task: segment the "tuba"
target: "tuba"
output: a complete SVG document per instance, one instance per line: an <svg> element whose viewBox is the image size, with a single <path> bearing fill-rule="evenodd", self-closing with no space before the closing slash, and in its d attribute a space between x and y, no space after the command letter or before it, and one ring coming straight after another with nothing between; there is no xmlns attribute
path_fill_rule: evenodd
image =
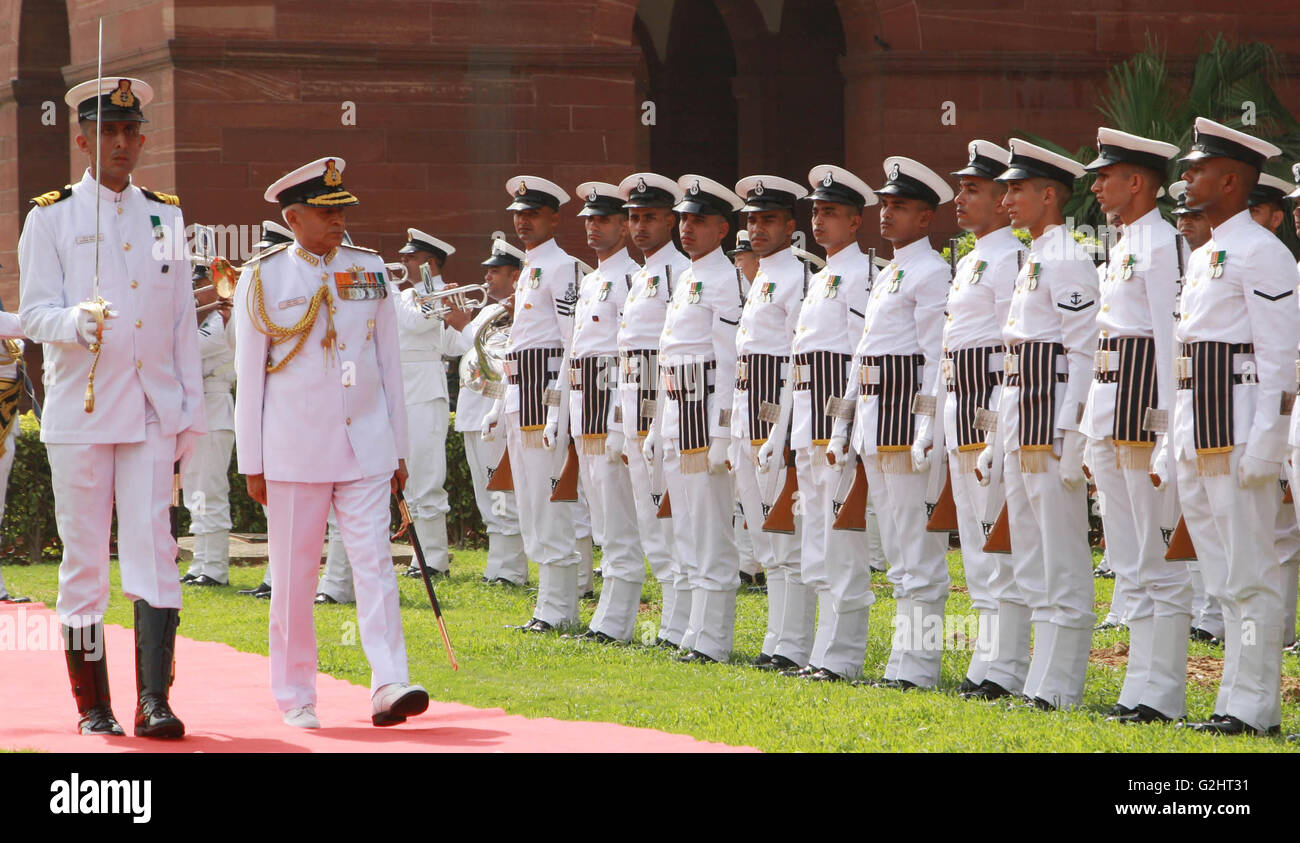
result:
<svg viewBox="0 0 1300 843"><path fill-rule="evenodd" d="M472 391L492 399L505 395L505 360L511 321L511 313L503 304L495 303L484 308L485 318L475 335L473 348L462 355L459 367L460 383Z"/></svg>

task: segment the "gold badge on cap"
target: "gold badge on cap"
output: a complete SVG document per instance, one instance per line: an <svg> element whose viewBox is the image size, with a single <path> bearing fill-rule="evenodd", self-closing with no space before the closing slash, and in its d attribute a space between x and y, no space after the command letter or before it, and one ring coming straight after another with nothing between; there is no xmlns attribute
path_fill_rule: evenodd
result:
<svg viewBox="0 0 1300 843"><path fill-rule="evenodd" d="M899 163L895 162L892 166L890 173L889 180L893 181L897 180L900 174L901 167Z"/></svg>
<svg viewBox="0 0 1300 843"><path fill-rule="evenodd" d="M830 187L834 182L833 173L828 170L825 174L822 180L823 186Z"/></svg>
<svg viewBox="0 0 1300 843"><path fill-rule="evenodd" d="M527 192L527 187L525 181L521 180L519 183L516 193L520 196L524 196Z"/></svg>
<svg viewBox="0 0 1300 843"><path fill-rule="evenodd" d="M130 108L136 106L136 98L131 89L131 81L128 79L119 79L117 86L111 94L109 98L110 103L117 106L125 108Z"/></svg>
<svg viewBox="0 0 1300 843"><path fill-rule="evenodd" d="M334 159L328 159L325 163L325 172L323 176L323 180L326 186L333 187L339 186L342 182L342 178L335 165Z"/></svg>

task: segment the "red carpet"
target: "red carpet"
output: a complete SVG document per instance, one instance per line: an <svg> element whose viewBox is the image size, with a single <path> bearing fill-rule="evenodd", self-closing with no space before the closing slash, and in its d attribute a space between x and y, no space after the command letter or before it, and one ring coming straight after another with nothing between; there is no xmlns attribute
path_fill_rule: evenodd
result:
<svg viewBox="0 0 1300 843"><path fill-rule="evenodd" d="M175 711L187 724L188 735L179 741L147 740L130 736L135 697L133 631L112 624L105 627L114 713L127 731L127 738L83 737L74 732L77 718L53 612L39 604L0 604L0 622L18 633L18 641L3 641L0 657L0 748L59 752L364 752L387 751L442 752L682 752L753 751L652 730L606 723L561 721L549 718L529 719L496 709L477 709L463 704L431 702L429 711L399 726L379 729L370 724L369 689L322 674L318 677L318 713L323 729L303 730L283 725L270 694L268 658L235 650L224 644L177 638L177 677L171 698ZM53 630L53 640L34 651L47 636Z"/></svg>

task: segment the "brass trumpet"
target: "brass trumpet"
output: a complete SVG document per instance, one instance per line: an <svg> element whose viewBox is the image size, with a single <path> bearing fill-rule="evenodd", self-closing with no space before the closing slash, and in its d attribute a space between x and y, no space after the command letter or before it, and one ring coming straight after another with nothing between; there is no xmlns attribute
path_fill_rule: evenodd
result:
<svg viewBox="0 0 1300 843"><path fill-rule="evenodd" d="M426 318L433 317L443 319L452 308L468 311L477 310L485 306L489 299L488 290L485 284L470 285L446 288L427 295L416 295L415 300L425 312Z"/></svg>
<svg viewBox="0 0 1300 843"><path fill-rule="evenodd" d="M219 257L212 260L209 268L214 283L192 290L195 295L211 290L215 290L219 300L196 308L196 313L202 313L226 305L233 299L238 281L238 274L228 260Z"/></svg>

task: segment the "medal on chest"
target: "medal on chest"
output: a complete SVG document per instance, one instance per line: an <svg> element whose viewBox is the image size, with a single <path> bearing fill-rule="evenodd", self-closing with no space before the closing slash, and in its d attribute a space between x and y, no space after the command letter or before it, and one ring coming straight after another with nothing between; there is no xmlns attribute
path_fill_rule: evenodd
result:
<svg viewBox="0 0 1300 843"><path fill-rule="evenodd" d="M334 273L337 293L340 300L349 301L360 301L386 298L387 289L384 272L366 272L362 267L354 265L345 271Z"/></svg>
<svg viewBox="0 0 1300 843"><path fill-rule="evenodd" d="M842 282L842 277L837 275L832 275L826 281L824 288L824 297L828 299L836 298L838 294L838 289Z"/></svg>
<svg viewBox="0 0 1300 843"><path fill-rule="evenodd" d="M983 273L986 269L988 265L987 261L981 260L976 262L973 268L969 282L972 286L976 285L980 282Z"/></svg>
<svg viewBox="0 0 1300 843"><path fill-rule="evenodd" d="M607 280L602 282L598 295L598 301L606 301L608 297L611 287L611 282Z"/></svg>
<svg viewBox="0 0 1300 843"><path fill-rule="evenodd" d="M689 304L697 304L701 301L702 281L693 281L688 285L687 292L687 299Z"/></svg>
<svg viewBox="0 0 1300 843"><path fill-rule="evenodd" d="M528 283L530 288L537 289L540 284L542 276L542 270L538 267L534 267L529 270L528 276Z"/></svg>
<svg viewBox="0 0 1300 843"><path fill-rule="evenodd" d="M1223 268L1226 262L1226 250L1222 250L1211 253L1210 258L1210 278L1217 279L1221 277L1223 273Z"/></svg>
<svg viewBox="0 0 1300 843"><path fill-rule="evenodd" d="M773 294L776 286L774 282L764 282L759 289L757 300L763 303L771 303L773 300Z"/></svg>
<svg viewBox="0 0 1300 843"><path fill-rule="evenodd" d="M1029 291L1035 290L1041 275L1042 267L1042 263L1030 261L1025 284L1025 289Z"/></svg>
<svg viewBox="0 0 1300 843"><path fill-rule="evenodd" d="M1131 279L1136 261L1136 255L1129 254L1125 256L1123 260L1119 263L1117 274L1120 281L1127 281Z"/></svg>
<svg viewBox="0 0 1300 843"><path fill-rule="evenodd" d="M162 223L160 217L156 215L151 215L150 217L154 239L160 241L164 239L165 235L165 228Z"/></svg>
<svg viewBox="0 0 1300 843"><path fill-rule="evenodd" d="M651 276L646 280L644 296L647 298L651 298L656 297L659 291L659 287L660 281L659 276Z"/></svg>
<svg viewBox="0 0 1300 843"><path fill-rule="evenodd" d="M902 268L898 268L890 278L887 289L889 293L896 293L900 288L902 280L904 276L904 271Z"/></svg>

